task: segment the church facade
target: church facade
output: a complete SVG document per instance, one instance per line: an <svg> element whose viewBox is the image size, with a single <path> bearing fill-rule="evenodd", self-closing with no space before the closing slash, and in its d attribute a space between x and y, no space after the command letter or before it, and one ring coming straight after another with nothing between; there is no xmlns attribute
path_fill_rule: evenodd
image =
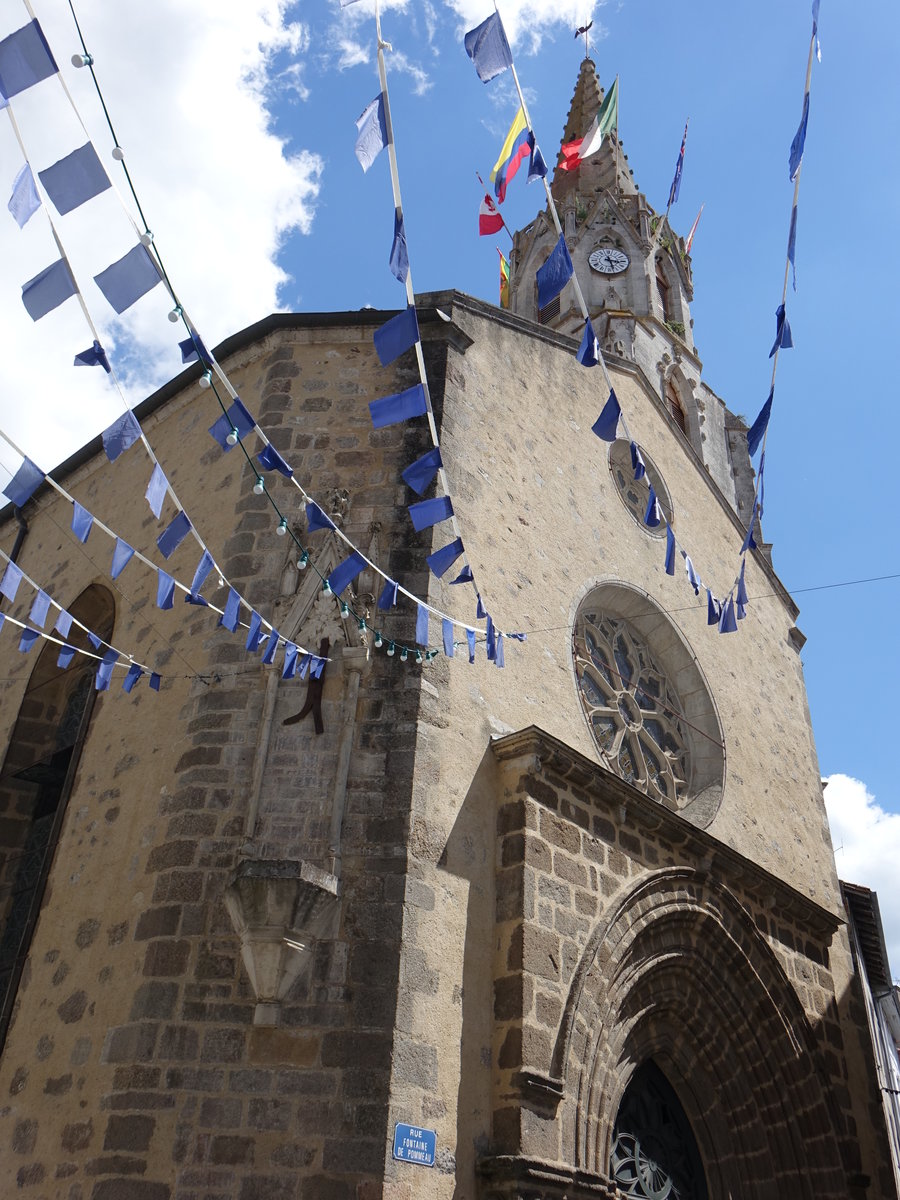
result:
<svg viewBox="0 0 900 1200"><path fill-rule="evenodd" d="M471 622L475 594L429 573L425 557L447 540L438 529L412 530L401 472L432 445L423 419L373 430L367 403L418 381L412 354L380 367L371 339L386 313L275 315L225 341L215 355L273 444L336 527L311 530L291 482L272 474L265 481L305 553L278 526L252 460L208 437L218 412L192 367L135 410L150 444L231 584L286 637L328 659L320 680L285 679L199 604L157 608L157 576L136 560L111 581L112 539L71 537L71 504L45 485L21 511L0 513L0 545L24 572L106 642L131 651L161 675L161 690L95 692L90 659L57 667L58 645L38 642L25 654L9 621L0 634L3 700L0 710L0 1178L6 1193L84 1200L565 1200L627 1196L714 1200L882 1200L896 1196L884 1115L829 837L803 679L798 613L761 543L747 558L748 609L735 634L719 635L679 561L674 577L665 572L665 531L644 521L650 485L705 583L728 588L753 507L745 427L703 381L690 327L691 271L683 244L646 205L614 137L579 172L553 180L571 255L645 476L635 481L629 440L602 442L590 430L606 399L599 373L574 362L581 329L566 288L551 311L537 309L533 277L557 239L544 213L514 239L509 311L452 291L417 297L418 320L442 453L468 557L497 628L508 633L503 670L459 639L454 655L417 663L414 606L377 607L383 579L366 569L338 600L320 582L347 554L337 530L415 596ZM138 442L110 464L98 439L53 474L82 506L149 557L160 529L143 496L152 465ZM600 94L591 62L582 66L564 140L582 133ZM198 555L188 538L164 569L189 581ZM33 595L25 584L7 613L26 622ZM212 577L203 594L223 606Z"/></svg>

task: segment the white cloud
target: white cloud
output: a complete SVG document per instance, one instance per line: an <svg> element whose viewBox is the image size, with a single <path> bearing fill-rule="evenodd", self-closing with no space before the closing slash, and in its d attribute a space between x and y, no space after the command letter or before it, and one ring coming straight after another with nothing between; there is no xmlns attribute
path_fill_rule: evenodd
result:
<svg viewBox="0 0 900 1200"><path fill-rule="evenodd" d="M343 70L368 63L370 58L369 50L360 44L343 35L338 40L338 46L340 53L338 64L338 69Z"/></svg>
<svg viewBox="0 0 900 1200"><path fill-rule="evenodd" d="M413 82L413 90L415 95L422 95L431 88L432 83L428 75L421 67L414 63L402 52L396 50L390 55L389 66L398 72L408 74Z"/></svg>
<svg viewBox="0 0 900 1200"><path fill-rule="evenodd" d="M824 798L835 851L838 875L844 881L862 885L877 892L889 960L894 978L900 978L900 874L897 867L900 862L900 813L889 813L881 808L864 783L846 775L834 774L828 778Z"/></svg>
<svg viewBox="0 0 900 1200"><path fill-rule="evenodd" d="M145 7L116 5L114 21L104 0L80 0L79 20L146 216L175 287L207 341L212 344L279 307L279 289L287 280L276 259L281 245L290 232L310 230L322 167L321 159L304 149L290 155L272 128L267 104L275 79L287 80L296 98L305 98L301 64L288 61L309 47L309 28L286 20L289 0L251 0L227 6L216 0L155 0L150 29ZM95 368L72 369L73 354L91 344L91 337L74 298L35 324L25 314L17 287L58 257L43 213L37 213L21 233L6 213L0 213L0 241L6 286L0 292L0 314L6 347L16 347L16 357L6 354L0 379L0 425L46 470L122 412L122 403ZM180 369L165 291L160 285L117 321L90 278L133 246L136 236L111 192L58 220L60 233L105 345L142 351L125 357L129 401L133 404ZM14 100L14 110L34 166L41 169L86 140L55 80L50 78ZM127 187L122 171L109 157L111 143L88 71L71 68L68 57L80 47L66 6L51 6L44 0L35 9L94 142L120 191ZM0 187L13 178L23 159L6 120L0 126ZM0 444L0 467L16 468L15 456ZM0 37L17 26L7 16Z"/></svg>

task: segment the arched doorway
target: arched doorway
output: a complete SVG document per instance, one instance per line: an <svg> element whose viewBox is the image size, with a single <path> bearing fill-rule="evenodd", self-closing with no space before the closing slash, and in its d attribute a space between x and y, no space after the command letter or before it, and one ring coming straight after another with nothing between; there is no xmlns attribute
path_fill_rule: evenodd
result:
<svg viewBox="0 0 900 1200"><path fill-rule="evenodd" d="M57 665L59 646L45 642L28 682L0 772L0 1051L6 1037L14 1002L43 899L46 881L93 708L95 660L78 655L66 670ZM92 584L67 610L105 642L111 640L115 617L113 596L104 586ZM69 644L90 648L80 631L73 625Z"/></svg>
<svg viewBox="0 0 900 1200"><path fill-rule="evenodd" d="M625 1196L654 1200L708 1200L708 1190L699 1151L688 1119L675 1092L664 1075L652 1060L647 1060L634 1074L623 1096L616 1119L610 1161L610 1175Z"/></svg>

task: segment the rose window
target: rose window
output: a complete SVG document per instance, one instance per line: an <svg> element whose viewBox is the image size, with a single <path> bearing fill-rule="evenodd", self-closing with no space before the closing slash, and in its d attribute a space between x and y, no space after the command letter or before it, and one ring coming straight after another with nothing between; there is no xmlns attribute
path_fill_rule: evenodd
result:
<svg viewBox="0 0 900 1200"><path fill-rule="evenodd" d="M606 767L671 809L680 809L686 797L690 770L687 736L678 699L667 678L636 630L626 620L600 612L588 612L582 616L575 630L575 661L581 702Z"/></svg>
<svg viewBox="0 0 900 1200"><path fill-rule="evenodd" d="M671 498L660 473L645 451L638 447L640 458L639 465L633 461L632 443L625 439L617 439L609 449L609 465L618 495L635 520L648 535L655 537L665 536L665 521L655 527L647 526L644 520L649 501L649 490L652 485L664 518L671 524L673 517L673 508Z"/></svg>

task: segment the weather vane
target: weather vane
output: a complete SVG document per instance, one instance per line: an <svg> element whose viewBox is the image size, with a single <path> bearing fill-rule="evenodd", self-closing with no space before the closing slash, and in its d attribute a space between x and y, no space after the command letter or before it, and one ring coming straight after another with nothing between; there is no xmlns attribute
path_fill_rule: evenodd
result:
<svg viewBox="0 0 900 1200"><path fill-rule="evenodd" d="M591 20L584 26L577 28L574 35L576 39L580 36L584 35L585 45L585 58L588 58L588 32L594 22Z"/></svg>

